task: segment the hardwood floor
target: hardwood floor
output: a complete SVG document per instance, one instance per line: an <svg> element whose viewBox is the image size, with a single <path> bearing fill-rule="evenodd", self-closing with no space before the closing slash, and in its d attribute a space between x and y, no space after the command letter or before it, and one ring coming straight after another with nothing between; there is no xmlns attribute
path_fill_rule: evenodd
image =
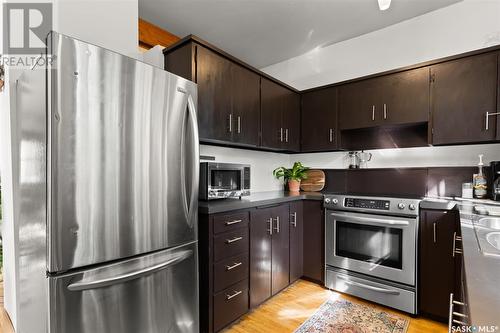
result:
<svg viewBox="0 0 500 333"><path fill-rule="evenodd" d="M292 332L297 328L318 309L320 305L330 297L337 297L349 300L356 303L369 304L375 307L381 308L389 312L397 313L410 319L410 324L407 333L447 333L447 327L443 324L426 319L420 318L412 318L400 312L379 306L350 296L329 291L316 284L303 280L299 280L279 294L245 316L235 324L224 331L224 333L243 333L266 332L281 333ZM0 332L5 333L14 333L11 323L3 307L3 285L0 281Z"/></svg>
<svg viewBox="0 0 500 333"><path fill-rule="evenodd" d="M292 332L297 328L318 309L320 305L330 297L338 297L342 299L347 299L353 302L370 305L402 316L410 319L410 323L407 333L446 333L447 329L446 325L422 318L413 318L401 312L390 309L367 302L354 297L330 291L316 284L303 280L299 280L282 292L266 302L256 309L246 315L232 326L225 330L224 333L241 333L264 332L283 333Z"/></svg>

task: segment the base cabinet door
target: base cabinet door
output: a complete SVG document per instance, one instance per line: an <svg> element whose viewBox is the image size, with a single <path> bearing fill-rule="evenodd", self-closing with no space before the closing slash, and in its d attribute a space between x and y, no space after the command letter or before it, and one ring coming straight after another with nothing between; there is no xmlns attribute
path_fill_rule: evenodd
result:
<svg viewBox="0 0 500 333"><path fill-rule="evenodd" d="M303 276L309 280L313 280L320 283L324 283L324 234L324 212L321 201L307 201L303 201L303 219L305 227L303 231L303 238L304 242L303 247Z"/></svg>
<svg viewBox="0 0 500 333"><path fill-rule="evenodd" d="M290 284L303 276L303 230L304 226L303 221L303 205L301 200L296 202L290 203L290 224L289 222L290 230Z"/></svg>
<svg viewBox="0 0 500 333"><path fill-rule="evenodd" d="M285 204L277 207L272 210L273 216L272 253L272 295L276 294L289 285L289 209L289 205Z"/></svg>
<svg viewBox="0 0 500 333"><path fill-rule="evenodd" d="M455 271L455 259L453 256L453 238L456 234L457 226L457 211L421 210L419 250L419 281L418 285L419 305L419 313L430 317L437 320L446 321L449 314L449 301L450 293L454 292L456 276Z"/></svg>
<svg viewBox="0 0 500 333"><path fill-rule="evenodd" d="M250 235L250 307L255 307L270 297L271 293L272 255L271 249L272 243L272 208L258 209L251 212Z"/></svg>
<svg viewBox="0 0 500 333"><path fill-rule="evenodd" d="M431 67L431 109L433 120L433 144L448 144L469 143L490 141L496 139L496 120L495 116L489 117L488 126L486 128L486 112L493 113L497 111L497 53L487 53L442 63Z"/></svg>

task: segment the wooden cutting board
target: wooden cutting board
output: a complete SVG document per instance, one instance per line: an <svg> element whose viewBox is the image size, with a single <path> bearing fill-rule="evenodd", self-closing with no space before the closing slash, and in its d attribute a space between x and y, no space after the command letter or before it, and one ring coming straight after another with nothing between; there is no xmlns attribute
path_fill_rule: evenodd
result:
<svg viewBox="0 0 500 333"><path fill-rule="evenodd" d="M300 188L304 191L320 191L324 188L325 182L325 173L321 170L309 170L305 173L307 173L307 179L302 180L301 183Z"/></svg>

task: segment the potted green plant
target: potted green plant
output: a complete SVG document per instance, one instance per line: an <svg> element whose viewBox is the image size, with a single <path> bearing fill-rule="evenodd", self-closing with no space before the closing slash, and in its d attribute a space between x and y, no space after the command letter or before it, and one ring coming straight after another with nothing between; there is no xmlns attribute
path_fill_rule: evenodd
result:
<svg viewBox="0 0 500 333"><path fill-rule="evenodd" d="M289 168L283 167L276 168L273 172L273 175L278 179L283 178L285 182L288 182L288 187L290 192L300 192L300 184L302 180L307 178L307 175L306 171L310 168L303 166L301 162L295 162L290 170Z"/></svg>

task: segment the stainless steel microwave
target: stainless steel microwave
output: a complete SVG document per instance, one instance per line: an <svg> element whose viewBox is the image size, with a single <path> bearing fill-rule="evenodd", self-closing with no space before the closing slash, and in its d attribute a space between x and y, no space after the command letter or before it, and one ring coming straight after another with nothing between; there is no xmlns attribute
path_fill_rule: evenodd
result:
<svg viewBox="0 0 500 333"><path fill-rule="evenodd" d="M226 163L208 162L200 162L199 196L200 200L208 200L217 199L246 196L250 195L250 165Z"/></svg>

